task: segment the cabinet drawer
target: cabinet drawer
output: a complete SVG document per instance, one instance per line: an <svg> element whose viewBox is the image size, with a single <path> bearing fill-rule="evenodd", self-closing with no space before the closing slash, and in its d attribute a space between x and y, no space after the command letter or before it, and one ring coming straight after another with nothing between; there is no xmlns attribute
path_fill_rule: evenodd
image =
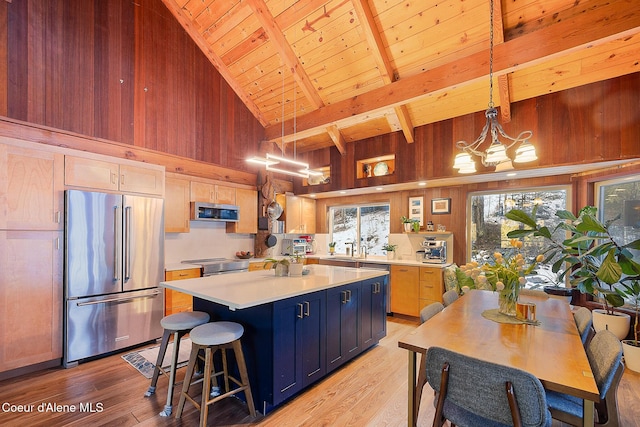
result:
<svg viewBox="0 0 640 427"><path fill-rule="evenodd" d="M193 278L197 278L201 276L201 272L199 268L190 268L192 269L174 270L165 272L165 280L168 281L186 279Z"/></svg>
<svg viewBox="0 0 640 427"><path fill-rule="evenodd" d="M424 267L420 267L420 281L427 281L431 282L435 285L441 286L443 282L443 278L442 269L436 268Z"/></svg>
<svg viewBox="0 0 640 427"><path fill-rule="evenodd" d="M419 295L420 299L425 299L442 302L442 296L441 287L436 284L436 285L429 281L420 281L420 288Z"/></svg>

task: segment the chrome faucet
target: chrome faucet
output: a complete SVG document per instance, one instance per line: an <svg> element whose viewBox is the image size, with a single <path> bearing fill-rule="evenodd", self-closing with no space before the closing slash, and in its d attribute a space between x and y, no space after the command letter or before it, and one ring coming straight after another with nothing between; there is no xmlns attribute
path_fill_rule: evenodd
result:
<svg viewBox="0 0 640 427"><path fill-rule="evenodd" d="M350 254L352 258L354 255L354 250L355 242L346 242L345 245L350 245L351 247Z"/></svg>

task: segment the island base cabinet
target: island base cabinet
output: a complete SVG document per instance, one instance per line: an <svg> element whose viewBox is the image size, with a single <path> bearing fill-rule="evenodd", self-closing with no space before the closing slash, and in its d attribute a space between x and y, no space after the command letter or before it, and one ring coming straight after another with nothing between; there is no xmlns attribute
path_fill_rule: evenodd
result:
<svg viewBox="0 0 640 427"><path fill-rule="evenodd" d="M244 333L241 339L255 405L265 415L310 385L321 379L345 362L373 346L386 335L386 300L387 278L381 277L332 288L243 309L231 310L224 305L194 297L194 310L208 312L212 321L234 321L243 325Z"/></svg>
<svg viewBox="0 0 640 427"><path fill-rule="evenodd" d="M387 283L387 277L378 278L367 280L362 283L361 298L361 344L363 348L367 348L376 343L386 335L386 297L388 288Z"/></svg>
<svg viewBox="0 0 640 427"><path fill-rule="evenodd" d="M361 283L347 285L338 287L327 290L327 367L329 371L337 368L352 358L360 352L361 345L360 332L361 319L360 316L360 299Z"/></svg>
<svg viewBox="0 0 640 427"><path fill-rule="evenodd" d="M299 297L273 303L274 313L274 402L281 402L290 397L312 383L324 376L326 372L324 339L326 326L326 305L324 292L317 292Z"/></svg>

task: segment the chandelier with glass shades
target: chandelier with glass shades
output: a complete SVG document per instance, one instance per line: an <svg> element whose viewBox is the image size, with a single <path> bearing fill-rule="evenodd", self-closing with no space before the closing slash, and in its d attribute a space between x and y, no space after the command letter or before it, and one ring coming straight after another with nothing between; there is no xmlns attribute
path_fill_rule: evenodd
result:
<svg viewBox="0 0 640 427"><path fill-rule="evenodd" d="M460 173L476 173L476 164L471 155L478 157L484 166L495 166L497 171L513 169L512 160L507 154L507 150L518 144L513 162L520 163L529 162L537 159L535 148L528 140L534 134L529 130L523 131L515 138L508 135L497 120L497 111L493 103L493 63L494 31L493 27L494 1L491 0L490 5L490 79L488 108L485 113L486 122L478 138L470 144L463 140L456 142L456 147L464 152L456 155L453 167ZM481 150L480 146L485 140L490 132L490 146L485 150ZM506 139L506 145L501 142L499 137Z"/></svg>

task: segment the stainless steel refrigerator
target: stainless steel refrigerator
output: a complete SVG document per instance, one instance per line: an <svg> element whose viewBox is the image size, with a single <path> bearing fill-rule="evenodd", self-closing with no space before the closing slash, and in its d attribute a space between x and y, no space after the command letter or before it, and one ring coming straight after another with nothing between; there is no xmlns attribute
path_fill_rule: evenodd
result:
<svg viewBox="0 0 640 427"><path fill-rule="evenodd" d="M164 297L157 284L164 280L164 246L163 199L156 198L72 190L66 190L65 195L65 244L64 293L65 297L64 348L64 367L75 366L80 360L100 355L155 339L162 335L161 319L163 315Z"/></svg>

